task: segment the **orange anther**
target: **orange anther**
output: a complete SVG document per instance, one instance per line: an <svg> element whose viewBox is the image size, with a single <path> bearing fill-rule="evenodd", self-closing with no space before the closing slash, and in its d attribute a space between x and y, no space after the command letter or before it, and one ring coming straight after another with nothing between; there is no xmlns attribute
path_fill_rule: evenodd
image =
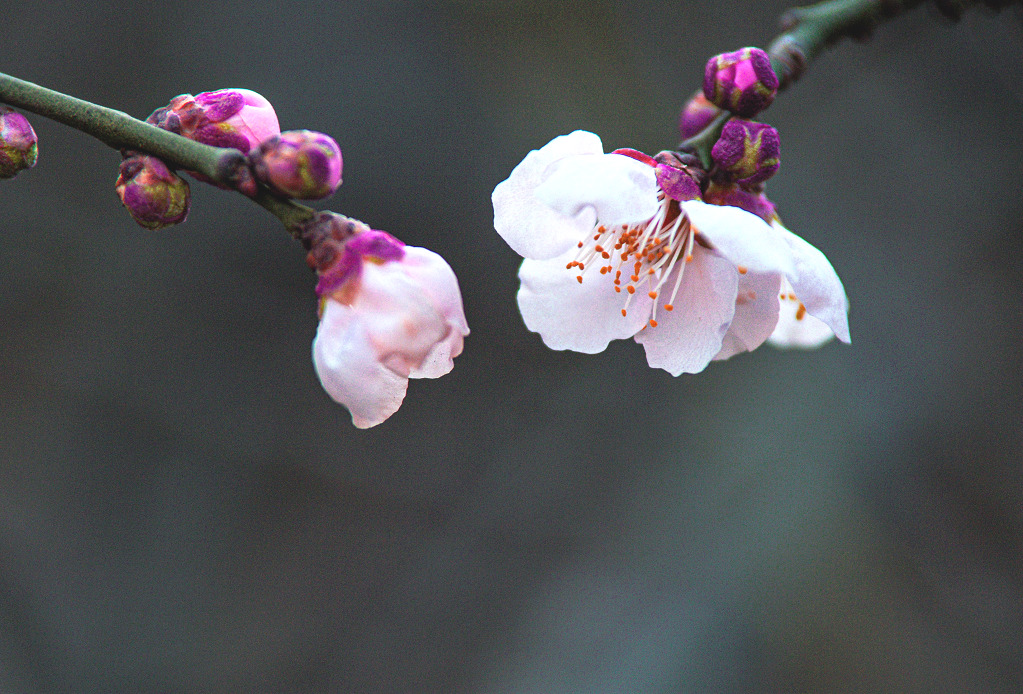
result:
<svg viewBox="0 0 1023 694"><path fill-rule="evenodd" d="M635 274L634 274L630 276L632 281L634 282L638 282L639 280L639 276Z"/></svg>
<svg viewBox="0 0 1023 694"><path fill-rule="evenodd" d="M690 254L686 256L685 262L690 262L693 260L693 256Z"/></svg>
<svg viewBox="0 0 1023 694"><path fill-rule="evenodd" d="M658 295L657 291L652 291L648 293L648 296L652 299L656 299Z"/></svg>
<svg viewBox="0 0 1023 694"><path fill-rule="evenodd" d="M748 270L745 266L741 265L737 266L738 273L745 275L748 271Z"/></svg>
<svg viewBox="0 0 1023 694"><path fill-rule="evenodd" d="M580 242L577 243L577 247L579 248L583 248L584 244L581 240Z"/></svg>
<svg viewBox="0 0 1023 694"><path fill-rule="evenodd" d="M609 259L611 254L606 251L602 251L601 254L604 259Z"/></svg>
<svg viewBox="0 0 1023 694"><path fill-rule="evenodd" d="M649 322L650 327L657 327L658 323L656 320L652 319Z"/></svg>
<svg viewBox="0 0 1023 694"><path fill-rule="evenodd" d="M627 316L627 313L626 309L622 309L621 312L623 317Z"/></svg>
<svg viewBox="0 0 1023 694"><path fill-rule="evenodd" d="M806 313L806 306L800 303L795 316L796 320L801 320L805 317Z"/></svg>
<svg viewBox="0 0 1023 694"><path fill-rule="evenodd" d="M627 285L627 287L626 288L629 294L634 294L635 292L635 287L631 285Z"/></svg>
<svg viewBox="0 0 1023 694"><path fill-rule="evenodd" d="M665 310L669 311L673 311L674 306L671 304L666 304L664 307Z"/></svg>
<svg viewBox="0 0 1023 694"><path fill-rule="evenodd" d="M600 244L596 244L598 245L595 245L595 251L599 253L599 252L603 252L604 249L603 248Z"/></svg>
<svg viewBox="0 0 1023 694"><path fill-rule="evenodd" d="M580 284L583 282L583 278L580 274L578 277L577 275L577 280Z"/></svg>
<svg viewBox="0 0 1023 694"><path fill-rule="evenodd" d="M789 293L788 296L789 299L793 301L795 301L797 298L795 294L793 293Z"/></svg>

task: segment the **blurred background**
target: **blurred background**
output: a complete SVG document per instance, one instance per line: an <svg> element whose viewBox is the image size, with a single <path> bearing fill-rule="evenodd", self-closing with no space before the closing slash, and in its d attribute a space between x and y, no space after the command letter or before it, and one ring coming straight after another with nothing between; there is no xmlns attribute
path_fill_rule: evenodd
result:
<svg viewBox="0 0 1023 694"><path fill-rule="evenodd" d="M402 410L378 428L360 432L320 388L309 357L316 323L313 275L278 221L240 196L195 184L189 222L155 234L134 225L113 191L120 155L78 132L35 116L40 164L0 189L0 692L561 692L1018 691L1023 687L1023 294L1021 162L1023 13L971 11L957 25L922 7L885 26L865 45L846 42L826 54L761 117L781 131L783 167L768 188L787 225L827 253L850 294L853 343L807 352L756 351L678 379L647 367L640 346L620 341L596 357L551 351L523 327L515 305L517 257L493 231L490 192L530 150L579 127L600 134L608 150L625 146L653 152L677 143L676 117L713 53L770 42L786 1L529 3L511 0L414 2L27 2L7 8L0 29L0 70L143 118L175 94L238 86L261 92L275 105L282 127L330 132L344 150L344 186L323 205L443 254L459 275L472 334L451 375L412 383Z"/></svg>

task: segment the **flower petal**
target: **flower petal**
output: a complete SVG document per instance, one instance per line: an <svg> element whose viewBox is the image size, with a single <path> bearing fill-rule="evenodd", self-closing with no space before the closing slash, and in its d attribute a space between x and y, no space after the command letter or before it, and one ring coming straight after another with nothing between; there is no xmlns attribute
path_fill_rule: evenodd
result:
<svg viewBox="0 0 1023 694"><path fill-rule="evenodd" d="M626 317L621 314L628 294L614 292L613 275L589 271L583 274L583 283L578 283L578 273L566 269L565 264L575 259L575 251L570 251L557 258L543 261L523 260L519 273L521 284L517 299L521 314L528 329L540 334L545 344L552 349L561 350L567 349L592 354L602 352L611 340L631 337L645 325L651 313L652 301L646 294L638 293L632 296Z"/></svg>
<svg viewBox="0 0 1023 694"><path fill-rule="evenodd" d="M790 273L793 267L789 247L779 233L756 215L736 207L710 204L696 200L681 203L693 227L712 243L716 250L736 266L743 267L754 273Z"/></svg>
<svg viewBox="0 0 1023 694"><path fill-rule="evenodd" d="M449 333L436 343L420 365L411 369L410 378L436 378L450 372L453 367L453 358L461 353L465 336L470 333L465 317L457 279L452 269L442 257L430 250L406 245L403 263L408 275L418 282L424 294L430 298L433 305L440 313L449 326Z"/></svg>
<svg viewBox="0 0 1023 694"><path fill-rule="evenodd" d="M808 313L826 324L842 342L850 343L850 336L848 322L848 301L842 284L831 264L823 253L812 245L776 222L774 226L790 249L793 261L793 271L786 274L798 299L804 304Z"/></svg>
<svg viewBox="0 0 1023 694"><path fill-rule="evenodd" d="M368 428L381 423L398 410L406 393L408 379L378 361L377 352L356 312L352 308L328 299L312 347L314 366L323 388L332 398L350 411L354 425L359 428Z"/></svg>
<svg viewBox="0 0 1023 694"><path fill-rule="evenodd" d="M816 348L833 338L835 334L827 324L812 316L798 299L790 298L797 296L787 279L783 279L779 291L780 297L780 311L777 325L767 342L777 347Z"/></svg>
<svg viewBox="0 0 1023 694"><path fill-rule="evenodd" d="M583 154L603 154L603 148L599 137L590 132L577 131L556 138L540 149L530 152L505 180L496 187L492 195L495 229L516 253L526 258L549 259L566 251L591 230L596 221L595 213L591 210L578 219L564 216L537 199L533 193L542 182L550 164L567 156Z"/></svg>
<svg viewBox="0 0 1023 694"><path fill-rule="evenodd" d="M608 226L648 220L657 212L659 191L654 167L628 156L617 154L592 154L566 157L552 163L548 168L543 181L535 190L535 197L566 217L583 220L595 219Z"/></svg>
<svg viewBox="0 0 1023 694"><path fill-rule="evenodd" d="M713 251L696 246L693 253L693 260L686 264L679 291L673 301L674 311L658 311L658 327L644 330L636 335L635 340L644 346L650 367L665 369L675 376L702 371L722 348L722 341L735 315L738 280L738 274L733 264ZM673 286L674 279L669 278L665 286Z"/></svg>
<svg viewBox="0 0 1023 694"><path fill-rule="evenodd" d="M781 275L770 273L748 273L739 275L735 314L730 326L722 341L722 349L713 359L722 360L743 352L754 350L772 335L779 321L779 289L783 280Z"/></svg>

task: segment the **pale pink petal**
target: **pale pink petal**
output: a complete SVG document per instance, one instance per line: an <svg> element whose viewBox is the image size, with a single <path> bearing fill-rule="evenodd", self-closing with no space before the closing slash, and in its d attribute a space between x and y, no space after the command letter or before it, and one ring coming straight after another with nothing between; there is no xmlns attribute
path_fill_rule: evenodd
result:
<svg viewBox="0 0 1023 694"><path fill-rule="evenodd" d="M369 339L376 349L379 360L387 364L393 370L406 376L419 367L431 353L437 343L445 340L451 328L446 319L436 308L431 298L424 293L422 285L408 274L402 262L363 263L358 293L351 307L364 325Z"/></svg>
<svg viewBox="0 0 1023 694"><path fill-rule="evenodd" d="M747 272L739 275L735 314L728 330L723 339L721 349L714 359L722 360L743 352L754 350L772 335L778 323L779 315L779 289L783 278L779 274Z"/></svg>
<svg viewBox="0 0 1023 694"><path fill-rule="evenodd" d="M366 429L381 423L398 410L406 393L408 379L390 369L379 361L377 352L357 314L350 307L328 299L312 347L314 366L323 387L332 398L350 411L354 426Z"/></svg>
<svg viewBox="0 0 1023 694"><path fill-rule="evenodd" d="M464 313L462 299L456 275L447 262L438 254L422 247L404 246L405 256L401 262L408 276L418 282L424 293L432 299L435 306L451 325L463 336L470 334Z"/></svg>
<svg viewBox="0 0 1023 694"><path fill-rule="evenodd" d="M796 296L794 290L787 280L783 279L779 290L780 302L779 322L767 341L774 346L779 347L817 348L835 336L832 330L824 323L810 314Z"/></svg>
<svg viewBox="0 0 1023 694"><path fill-rule="evenodd" d="M650 367L665 369L677 377L682 373L699 373L721 351L723 339L735 314L738 279L738 273L731 261L698 246L693 251L693 260L686 264L680 289L673 302L674 311L657 310L658 327L643 330L635 336L636 341L644 346ZM665 287L673 286L674 279L670 277ZM668 293L662 290L662 299L667 299Z"/></svg>
<svg viewBox="0 0 1023 694"><path fill-rule="evenodd" d="M515 252L526 258L549 259L566 251L590 231L596 222L595 213L591 210L577 218L567 217L553 210L535 197L534 192L543 180L550 164L566 156L603 153L601 141L595 134L583 131L577 131L556 138L540 149L530 152L512 172L509 177L495 188L492 197L495 215L494 224L496 230Z"/></svg>
<svg viewBox="0 0 1023 694"><path fill-rule="evenodd" d="M521 286L517 297L520 310L527 328L540 334L545 344L552 349L561 350L567 349L591 354L603 351L611 340L631 337L646 324L651 312L652 301L646 294L638 292L633 295L626 317L621 314L628 295L624 292L615 293L612 273L602 275L593 271L585 272L582 284L577 281L578 271L565 269L566 264L575 258L571 251L558 258L542 261L525 259L519 271Z"/></svg>
<svg viewBox="0 0 1023 694"><path fill-rule="evenodd" d="M735 265L756 273L790 273L793 267L789 247L779 233L757 216L737 207L714 205L695 200L681 203L693 227L709 241L721 255L728 259Z"/></svg>
<svg viewBox="0 0 1023 694"><path fill-rule="evenodd" d="M808 313L826 324L842 342L850 343L850 336L848 322L848 301L842 284L831 264L823 253L800 237L776 223L774 226L788 245L793 259L793 271L786 274L796 296L805 306Z"/></svg>
<svg viewBox="0 0 1023 694"><path fill-rule="evenodd" d="M229 118L226 122L233 126L255 146L272 136L280 134L280 128L277 116L270 102L258 93L245 89L232 89L243 96L244 106L238 113Z"/></svg>
<svg viewBox="0 0 1023 694"><path fill-rule="evenodd" d="M593 154L566 157L552 163L548 168L543 181L535 190L536 198L561 214L575 219L588 220L595 217L602 224L609 226L649 220L657 212L659 191L654 167L630 157L618 154Z"/></svg>

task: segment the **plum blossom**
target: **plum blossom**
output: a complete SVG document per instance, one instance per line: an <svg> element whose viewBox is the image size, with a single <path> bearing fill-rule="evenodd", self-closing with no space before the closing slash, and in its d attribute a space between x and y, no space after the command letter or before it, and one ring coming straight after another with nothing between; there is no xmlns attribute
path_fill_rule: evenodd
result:
<svg viewBox="0 0 1023 694"><path fill-rule="evenodd" d="M709 204L699 198L699 187L683 165L659 154L657 160L627 149L605 154L599 137L578 130L530 153L494 191L495 229L523 259L518 304L526 325L552 349L599 353L614 339L632 338L644 346L649 365L675 374L700 372L712 361L755 349L769 338L777 345L816 346L834 335L848 343L847 302L842 284L823 253L773 220L771 224L739 207Z"/></svg>
<svg viewBox="0 0 1023 694"><path fill-rule="evenodd" d="M451 267L437 254L423 248L407 246L391 235L362 226L354 236L344 239L338 250L338 238L348 231L324 239L321 249L313 248L309 256L318 262L330 261L321 271L317 292L320 297L320 322L312 348L315 369L323 387L332 398L349 409L355 427L368 428L381 423L398 410L406 393L409 378L437 378L453 369L453 358L462 352L464 337L469 334L457 281Z"/></svg>

